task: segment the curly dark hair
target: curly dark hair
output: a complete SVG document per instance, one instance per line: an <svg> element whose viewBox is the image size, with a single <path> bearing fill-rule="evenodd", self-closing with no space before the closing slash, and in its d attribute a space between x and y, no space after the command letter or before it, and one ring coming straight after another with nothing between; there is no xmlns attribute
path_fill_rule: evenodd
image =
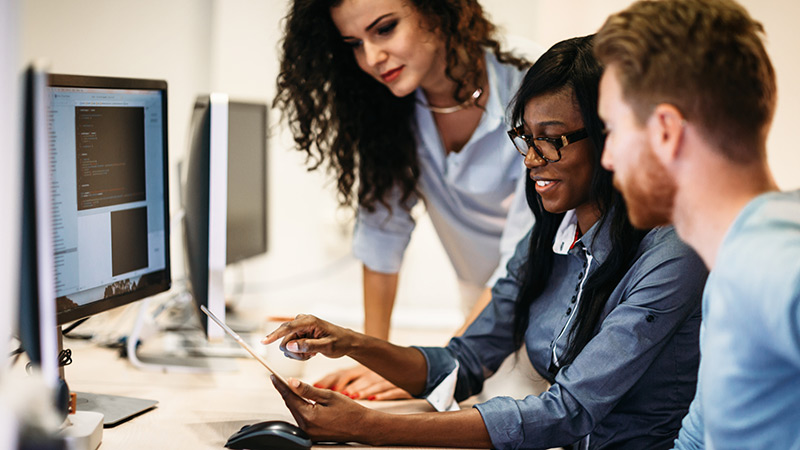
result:
<svg viewBox="0 0 800 450"><path fill-rule="evenodd" d="M354 57L352 48L344 43L331 18L330 8L340 5L343 0L294 0L286 17L280 70L273 107L279 108L287 119L298 149L306 152L310 171L327 163L326 169L336 175L339 205L354 206L354 186L358 180L357 204L373 212L377 201L391 210L387 197L396 186L404 209L412 194L419 194L417 183L420 172L412 126L414 110L414 94L398 98L387 88L360 69ZM485 76L484 49L491 49L499 61L522 68L528 65L527 61L501 50L495 36L496 28L486 17L477 0L405 0L418 11L429 26L443 37L446 50L446 76L457 84L453 99L463 102Z"/></svg>

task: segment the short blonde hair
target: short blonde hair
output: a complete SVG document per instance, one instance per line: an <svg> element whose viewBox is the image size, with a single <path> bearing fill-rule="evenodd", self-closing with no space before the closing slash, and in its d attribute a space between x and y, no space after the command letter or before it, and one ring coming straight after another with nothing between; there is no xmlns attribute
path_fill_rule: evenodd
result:
<svg viewBox="0 0 800 450"><path fill-rule="evenodd" d="M764 31L762 24L754 20L742 6L731 0L676 0L664 1L640 0L624 10L609 17L598 33L595 42L595 53L603 65L615 65L625 100L633 107L638 119L643 123L658 103L669 103L677 107L688 121L698 126L706 139L733 161L745 163L765 157L765 142L774 113L776 101L776 83L774 70L762 42Z"/></svg>

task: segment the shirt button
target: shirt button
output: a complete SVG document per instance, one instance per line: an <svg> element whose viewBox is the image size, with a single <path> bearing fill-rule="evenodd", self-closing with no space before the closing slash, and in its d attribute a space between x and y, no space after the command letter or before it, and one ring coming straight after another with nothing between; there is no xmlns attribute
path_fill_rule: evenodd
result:
<svg viewBox="0 0 800 450"><path fill-rule="evenodd" d="M652 322L656 319L655 318L652 314L648 314L646 317L646 321L648 322Z"/></svg>
<svg viewBox="0 0 800 450"><path fill-rule="evenodd" d="M572 313L572 308L568 308L566 312L567 317L569 314L570 316L571 311Z"/></svg>
<svg viewBox="0 0 800 450"><path fill-rule="evenodd" d="M577 296L573 296L571 299L571 303L575 303L577 298Z"/></svg>
<svg viewBox="0 0 800 450"><path fill-rule="evenodd" d="M584 275L584 274L585 273L581 272L578 277L580 279L582 279Z"/></svg>

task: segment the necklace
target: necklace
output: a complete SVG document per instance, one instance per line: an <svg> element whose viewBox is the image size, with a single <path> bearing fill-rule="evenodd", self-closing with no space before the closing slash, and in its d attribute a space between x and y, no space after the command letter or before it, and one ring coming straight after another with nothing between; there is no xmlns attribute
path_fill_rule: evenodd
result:
<svg viewBox="0 0 800 450"><path fill-rule="evenodd" d="M447 114L463 110L472 106L476 104L478 100L481 96L483 92L483 88L479 87L472 93L470 97L460 104L448 107L440 107L434 106L418 101L420 105L434 113L443 114Z"/></svg>

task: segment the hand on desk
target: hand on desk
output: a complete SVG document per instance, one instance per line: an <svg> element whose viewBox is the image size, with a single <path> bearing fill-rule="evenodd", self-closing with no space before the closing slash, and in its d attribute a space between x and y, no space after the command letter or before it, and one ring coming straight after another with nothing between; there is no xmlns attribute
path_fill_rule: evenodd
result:
<svg viewBox="0 0 800 450"><path fill-rule="evenodd" d="M354 367L337 371L329 374L315 383L313 387L328 389L341 393L354 399L379 400L385 400L408 399L412 398L410 394L402 389L397 387L387 380L364 366L359 365Z"/></svg>

